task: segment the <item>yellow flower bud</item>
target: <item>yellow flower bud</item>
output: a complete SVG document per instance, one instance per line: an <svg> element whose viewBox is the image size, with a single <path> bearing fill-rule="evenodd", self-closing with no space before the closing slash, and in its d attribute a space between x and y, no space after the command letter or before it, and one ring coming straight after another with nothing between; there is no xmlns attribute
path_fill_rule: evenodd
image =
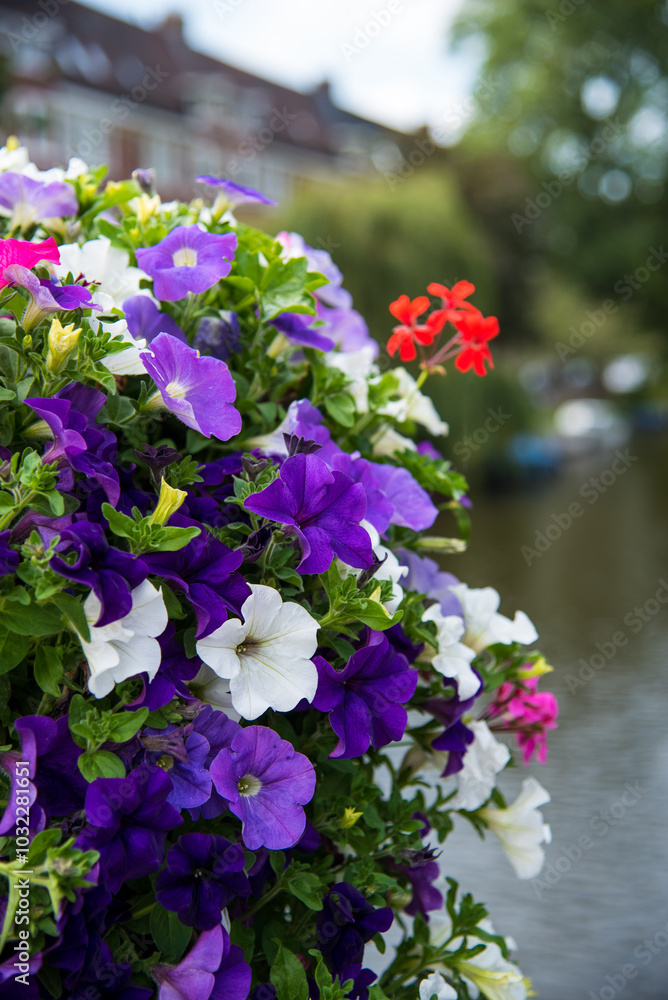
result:
<svg viewBox="0 0 668 1000"><path fill-rule="evenodd" d="M422 536L416 540L416 545L420 550L445 553L460 553L466 551L467 545L465 540L457 538L448 538L436 536Z"/></svg>
<svg viewBox="0 0 668 1000"><path fill-rule="evenodd" d="M62 370L70 354L76 346L81 332L81 328L75 328L73 323L63 327L58 317L53 317L48 335L48 350L46 362L47 369L54 374Z"/></svg>
<svg viewBox="0 0 668 1000"><path fill-rule="evenodd" d="M267 355L273 359L278 358L290 345L289 339L281 332L279 332L274 339L267 350Z"/></svg>
<svg viewBox="0 0 668 1000"><path fill-rule="evenodd" d="M540 656L534 662L529 662L525 665L519 668L517 672L517 676L519 680L527 680L534 677L539 677L553 671L553 667L547 663L544 657Z"/></svg>
<svg viewBox="0 0 668 1000"><path fill-rule="evenodd" d="M351 807L347 807L344 812L343 818L339 821L339 829L348 829L355 825L362 815L362 811L357 811Z"/></svg>
<svg viewBox="0 0 668 1000"><path fill-rule="evenodd" d="M159 212L161 204L161 199L159 195L150 196L143 192L142 195L132 200L131 206L136 212L138 222L140 226L144 227L151 217Z"/></svg>
<svg viewBox="0 0 668 1000"><path fill-rule="evenodd" d="M6 144L6 148L8 152L16 150L21 145L18 139L15 135L7 136Z"/></svg>
<svg viewBox="0 0 668 1000"><path fill-rule="evenodd" d="M179 490L168 485L164 477L161 481L160 493L157 505L149 521L150 524L164 525L169 519L179 508L185 500L187 495L185 491Z"/></svg>

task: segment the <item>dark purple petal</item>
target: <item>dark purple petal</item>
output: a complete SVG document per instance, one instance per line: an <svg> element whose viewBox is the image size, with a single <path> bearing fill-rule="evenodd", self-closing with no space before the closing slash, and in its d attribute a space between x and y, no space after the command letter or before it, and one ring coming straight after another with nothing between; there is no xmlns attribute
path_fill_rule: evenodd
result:
<svg viewBox="0 0 668 1000"><path fill-rule="evenodd" d="M271 521L295 526L302 546L303 558L297 569L305 573L320 573L327 571L335 555L351 566L366 568L372 564L373 554L368 533L359 523L364 518L366 510L366 496L362 486L341 473L332 471L315 455L297 454L283 463L279 477L263 490L249 497L244 504L247 509Z"/></svg>
<svg viewBox="0 0 668 1000"><path fill-rule="evenodd" d="M313 703L318 710L330 712L330 725L340 740L330 756L352 758L360 756L371 746L377 749L402 738L407 722L407 713L403 706L414 694L417 683L417 671L411 669L405 657L394 650L383 633L369 631L367 644L356 651L342 671L337 671L321 657L314 658L319 674L318 688Z"/></svg>
<svg viewBox="0 0 668 1000"><path fill-rule="evenodd" d="M129 331L135 339L144 338L149 344L161 333L166 333L187 344L185 335L174 319L169 314L161 312L149 296L140 294L131 297L123 302L123 309Z"/></svg>

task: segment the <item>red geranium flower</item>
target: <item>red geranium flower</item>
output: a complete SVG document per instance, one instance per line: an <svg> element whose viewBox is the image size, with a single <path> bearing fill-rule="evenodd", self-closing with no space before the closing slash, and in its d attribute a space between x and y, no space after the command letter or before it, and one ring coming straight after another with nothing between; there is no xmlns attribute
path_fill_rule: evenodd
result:
<svg viewBox="0 0 668 1000"><path fill-rule="evenodd" d="M456 357L455 366L459 371L466 372L472 367L477 375L482 376L486 375L485 360L489 363L490 368L494 367L491 354L487 342L499 334L499 323L496 317L484 317L477 310L474 312L459 312L456 321L456 325L460 333L460 342L463 349Z"/></svg>
<svg viewBox="0 0 668 1000"><path fill-rule="evenodd" d="M0 288L9 284L11 280L4 277L4 272L7 267L17 264L31 269L42 260L48 260L56 263L60 263L59 248L52 237L40 243L33 243L12 238L0 240Z"/></svg>
<svg viewBox="0 0 668 1000"><path fill-rule="evenodd" d="M430 318L434 323L440 322L439 332L443 325L449 321L455 323L460 310L464 310L474 312L478 311L472 303L465 301L475 290L475 286L467 281L459 281L450 289L440 283L430 283L427 289L429 293L442 299L443 308L432 313Z"/></svg>
<svg viewBox="0 0 668 1000"><path fill-rule="evenodd" d="M465 301L475 290L475 286L467 281L463 280L454 284L451 290L439 283L431 283L426 290L432 295L442 298L444 308L473 310L475 307L470 303Z"/></svg>
<svg viewBox="0 0 668 1000"><path fill-rule="evenodd" d="M387 347L388 352L392 357L398 349L402 361L413 361L416 357L415 340L424 345L431 344L437 331L430 324L418 324L417 319L430 305L429 299L425 296L420 296L411 301L407 295L403 295L389 305L390 312L400 321L400 325L393 328L393 333L388 342Z"/></svg>

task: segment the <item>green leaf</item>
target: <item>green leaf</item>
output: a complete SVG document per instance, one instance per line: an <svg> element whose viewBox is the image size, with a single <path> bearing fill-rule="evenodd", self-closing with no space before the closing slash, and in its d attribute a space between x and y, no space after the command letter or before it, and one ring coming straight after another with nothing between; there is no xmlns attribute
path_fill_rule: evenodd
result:
<svg viewBox="0 0 668 1000"><path fill-rule="evenodd" d="M78 598L66 593L62 592L53 596L52 601L66 617L71 623L84 641L90 642L90 634L89 627L82 602Z"/></svg>
<svg viewBox="0 0 668 1000"><path fill-rule="evenodd" d="M376 630L383 631L398 623L403 616L403 611L398 610L392 617L387 613L383 605L373 601L369 600L365 602L365 606L359 609L355 609L356 616L362 623Z"/></svg>
<svg viewBox="0 0 668 1000"><path fill-rule="evenodd" d="M120 715L113 717L109 722L110 729L108 738L113 742L118 743L123 743L128 741L137 733L144 723L149 713L149 708L142 708L136 711L127 711Z"/></svg>
<svg viewBox="0 0 668 1000"><path fill-rule="evenodd" d="M60 696L60 685L63 675L63 666L62 662L63 650L61 646L51 646L40 644L35 651L34 673L35 681L44 692L55 697Z"/></svg>
<svg viewBox="0 0 668 1000"><path fill-rule="evenodd" d="M31 637L52 635L63 630L63 623L61 617L55 614L46 606L33 604L26 607L19 604L13 604L11 611L0 612L0 624L8 630L17 634Z"/></svg>
<svg viewBox="0 0 668 1000"><path fill-rule="evenodd" d="M288 880L287 887L291 893L313 911L320 911L323 907L322 899L323 891L319 877L311 873L305 872L301 872Z"/></svg>
<svg viewBox="0 0 668 1000"><path fill-rule="evenodd" d="M200 534L201 529L197 527L162 527L158 536L155 542L152 546L160 551L177 551L185 547L194 538Z"/></svg>
<svg viewBox="0 0 668 1000"><path fill-rule="evenodd" d="M354 426L356 410L353 398L347 392L341 392L325 398L325 407L330 416L342 426L347 427Z"/></svg>
<svg viewBox="0 0 668 1000"><path fill-rule="evenodd" d="M276 990L278 1000L308 1000L308 985L305 970L296 955L279 943L279 950L270 972L270 979Z"/></svg>
<svg viewBox="0 0 668 1000"><path fill-rule="evenodd" d="M83 776L89 783L99 777L112 778L125 778L126 772L124 764L116 755L108 751L99 750L92 753L82 753L78 759L78 767Z"/></svg>
<svg viewBox="0 0 668 1000"><path fill-rule="evenodd" d="M7 673L19 664L27 654L30 644L28 638L21 635L17 635L0 626L0 675Z"/></svg>
<svg viewBox="0 0 668 1000"><path fill-rule="evenodd" d="M168 911L159 904L156 904L151 912L150 925L151 934L158 949L166 959L177 964L189 944L192 934L192 929L183 925L174 912Z"/></svg>
<svg viewBox="0 0 668 1000"><path fill-rule="evenodd" d="M91 709L90 705L81 695L77 693L73 697L70 703L68 717L70 731L76 736L76 732L73 727L78 727L85 723L86 716ZM86 740L80 737L79 739L75 738L73 742L82 747L86 747Z"/></svg>
<svg viewBox="0 0 668 1000"><path fill-rule="evenodd" d="M101 509L102 513L107 520L113 533L121 537L132 539L136 531L137 523L130 517L115 510L109 503L103 503Z"/></svg>
<svg viewBox="0 0 668 1000"><path fill-rule="evenodd" d="M262 320L267 322L285 311L315 314L315 298L306 290L307 278L307 262L305 258L299 258L286 261L277 258L270 263L262 278L260 286L260 303Z"/></svg>
<svg viewBox="0 0 668 1000"><path fill-rule="evenodd" d="M385 993L379 985L375 985L369 988L369 1000L390 1000Z"/></svg>

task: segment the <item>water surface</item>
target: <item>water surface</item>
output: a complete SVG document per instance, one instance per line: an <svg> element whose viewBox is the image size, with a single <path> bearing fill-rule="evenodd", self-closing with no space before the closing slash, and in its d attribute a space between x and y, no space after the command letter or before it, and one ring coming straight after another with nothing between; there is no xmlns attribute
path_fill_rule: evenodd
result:
<svg viewBox="0 0 668 1000"><path fill-rule="evenodd" d="M507 799L513 799L523 778L532 773L552 794L552 802L542 810L554 833L541 882L518 881L495 838L479 842L466 822L460 821L444 846L444 869L488 906L498 931L512 935L520 945L516 957L543 1000L613 1000L668 1000L668 476L666 439L655 437L632 443L625 464L613 454L596 456L569 468L557 481L535 493L479 499L473 513L474 532L468 553L448 559L446 567L472 586L494 585L502 594L502 611L511 616L518 607L528 613L540 631L539 645L556 670L542 682L560 699L559 729L550 733L548 764L504 771L499 784ZM548 535L544 553L532 557L536 530ZM576 502L584 511L567 528L564 513Z"/></svg>

